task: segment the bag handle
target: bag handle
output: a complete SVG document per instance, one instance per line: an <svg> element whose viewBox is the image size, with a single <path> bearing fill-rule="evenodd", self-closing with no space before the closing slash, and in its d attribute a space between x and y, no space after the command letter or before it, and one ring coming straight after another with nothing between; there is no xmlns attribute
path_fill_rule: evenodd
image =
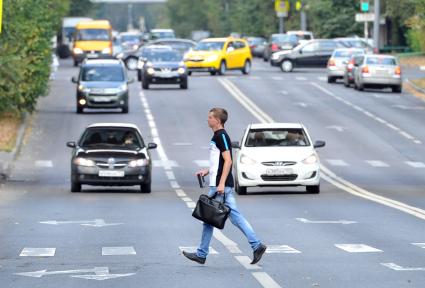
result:
<svg viewBox="0 0 425 288"><path fill-rule="evenodd" d="M216 192L210 197L208 198L213 199L218 195L218 192ZM223 205L225 203L226 195L224 191L223 196L223 203L222 201Z"/></svg>

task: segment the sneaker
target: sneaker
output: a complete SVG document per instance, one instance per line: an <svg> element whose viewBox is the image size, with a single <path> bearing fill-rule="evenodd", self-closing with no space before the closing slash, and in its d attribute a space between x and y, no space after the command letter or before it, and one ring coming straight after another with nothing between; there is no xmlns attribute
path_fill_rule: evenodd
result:
<svg viewBox="0 0 425 288"><path fill-rule="evenodd" d="M265 252L267 248L267 246L263 244L259 244L261 245L253 252L253 259L251 263L249 264L255 264L259 262Z"/></svg>
<svg viewBox="0 0 425 288"><path fill-rule="evenodd" d="M199 257L196 253L191 253L184 251L183 250L183 255L187 258L200 264L204 264L206 260L206 258Z"/></svg>

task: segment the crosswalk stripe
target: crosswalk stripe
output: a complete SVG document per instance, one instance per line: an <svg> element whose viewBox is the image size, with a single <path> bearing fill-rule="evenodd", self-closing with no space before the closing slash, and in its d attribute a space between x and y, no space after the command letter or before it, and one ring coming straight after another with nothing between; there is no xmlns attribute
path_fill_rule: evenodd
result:
<svg viewBox="0 0 425 288"><path fill-rule="evenodd" d="M261 285L265 288L281 288L281 286L276 282L275 282L273 278L269 276L266 272L253 272L252 274Z"/></svg>
<svg viewBox="0 0 425 288"><path fill-rule="evenodd" d="M132 255L136 255L136 252L132 246L125 246L121 247L102 247L102 256L117 256Z"/></svg>
<svg viewBox="0 0 425 288"><path fill-rule="evenodd" d="M425 243L411 243L411 244L423 249L425 249Z"/></svg>
<svg viewBox="0 0 425 288"><path fill-rule="evenodd" d="M425 168L425 163L421 162L410 161L406 161L405 163L410 166L414 168Z"/></svg>
<svg viewBox="0 0 425 288"><path fill-rule="evenodd" d="M335 244L336 247L347 252L352 253L368 253L379 252L383 252L383 251L373 247L363 244Z"/></svg>
<svg viewBox="0 0 425 288"><path fill-rule="evenodd" d="M235 256L236 260L243 266L247 269L250 270L261 269L261 267L256 264L250 264L251 260L248 256Z"/></svg>
<svg viewBox="0 0 425 288"><path fill-rule="evenodd" d="M365 160L367 161L364 161L373 167L381 167L381 168L385 167L389 167L389 165L384 162L377 160Z"/></svg>
<svg viewBox="0 0 425 288"><path fill-rule="evenodd" d="M338 159L326 159L326 160L330 165L335 166L349 166L344 160Z"/></svg>
<svg viewBox="0 0 425 288"><path fill-rule="evenodd" d="M271 254L286 254L301 253L301 252L287 245L267 245L267 248L266 253Z"/></svg>
<svg viewBox="0 0 425 288"><path fill-rule="evenodd" d="M24 257L52 257L55 255L56 249L57 248L24 248L21 252L19 256Z"/></svg>

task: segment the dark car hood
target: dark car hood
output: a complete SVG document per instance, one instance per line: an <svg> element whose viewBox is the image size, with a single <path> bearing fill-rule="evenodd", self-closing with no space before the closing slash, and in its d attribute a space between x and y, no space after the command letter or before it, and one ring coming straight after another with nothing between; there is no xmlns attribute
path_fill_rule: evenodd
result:
<svg viewBox="0 0 425 288"><path fill-rule="evenodd" d="M127 161L133 159L147 158L145 157L147 156L143 153L143 149L135 150L114 149L110 149L104 148L106 149L80 149L76 152L76 156L90 159L98 161L107 162L109 158L113 158L117 161Z"/></svg>
<svg viewBox="0 0 425 288"><path fill-rule="evenodd" d="M114 82L104 81L81 81L81 83L80 84L87 88L118 88L122 85L126 83L125 81Z"/></svg>

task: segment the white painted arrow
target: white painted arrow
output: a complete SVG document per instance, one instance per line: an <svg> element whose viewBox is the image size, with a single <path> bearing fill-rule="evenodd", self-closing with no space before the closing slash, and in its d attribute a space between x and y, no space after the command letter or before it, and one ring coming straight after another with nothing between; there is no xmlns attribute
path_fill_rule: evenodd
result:
<svg viewBox="0 0 425 288"><path fill-rule="evenodd" d="M80 224L81 226L100 227L113 226L117 225L121 225L124 223L107 223L102 219L96 219L94 220L72 221L55 221L57 220L49 221L42 221L38 223L43 224L54 225L69 224Z"/></svg>
<svg viewBox="0 0 425 288"><path fill-rule="evenodd" d="M62 275L67 274L90 273L96 273L93 275L74 275L70 277L76 278L80 278L90 280L95 280L99 281L111 279L115 278L126 277L134 275L136 273L114 274L109 274L109 267L96 267L92 269L65 270L61 271L51 271L49 272L46 270L35 271L33 272L15 273L15 275L30 277L39 278L49 275Z"/></svg>
<svg viewBox="0 0 425 288"><path fill-rule="evenodd" d="M347 128L342 126L334 125L329 126L325 127L328 129L333 129L339 132L345 132L343 131L348 129Z"/></svg>
<svg viewBox="0 0 425 288"><path fill-rule="evenodd" d="M79 278L91 280L97 280L99 281L113 279L113 278L128 277L134 275L135 273L117 274L111 274L107 273L109 274L99 275L78 275L70 276L74 278Z"/></svg>
<svg viewBox="0 0 425 288"><path fill-rule="evenodd" d="M407 267L405 268L398 265L394 263L381 263L381 265L382 265L389 268L393 270L400 271L425 271L425 267Z"/></svg>
<svg viewBox="0 0 425 288"><path fill-rule="evenodd" d="M341 224L345 225L350 224L354 224L358 222L353 221L344 220L330 221L316 221L310 220L303 218L297 218L295 219L303 223L312 224Z"/></svg>

